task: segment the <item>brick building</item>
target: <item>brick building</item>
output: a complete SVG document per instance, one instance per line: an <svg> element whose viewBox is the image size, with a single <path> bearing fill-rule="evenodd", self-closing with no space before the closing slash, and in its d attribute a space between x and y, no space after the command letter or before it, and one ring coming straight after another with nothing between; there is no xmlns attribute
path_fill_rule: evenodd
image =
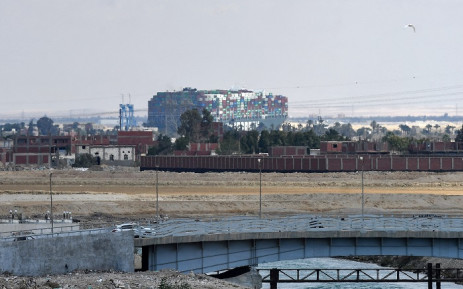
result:
<svg viewBox="0 0 463 289"><path fill-rule="evenodd" d="M117 140L117 144L121 146L125 146L129 145L131 146L135 146L137 155L143 154L147 154L149 147L153 146L157 143L154 139L153 131L118 131Z"/></svg>
<svg viewBox="0 0 463 289"><path fill-rule="evenodd" d="M58 160L60 155L67 155L71 154L72 146L71 136L18 136L14 139L14 143L12 149L10 162L11 162L15 165L42 165L53 166L53 160Z"/></svg>

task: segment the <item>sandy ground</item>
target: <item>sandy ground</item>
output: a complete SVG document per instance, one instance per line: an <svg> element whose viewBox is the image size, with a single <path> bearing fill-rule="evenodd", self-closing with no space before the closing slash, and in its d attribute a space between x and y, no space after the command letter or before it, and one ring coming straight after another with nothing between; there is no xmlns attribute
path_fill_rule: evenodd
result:
<svg viewBox="0 0 463 289"><path fill-rule="evenodd" d="M53 195L53 208L56 213L55 219L60 217L63 211L71 211L74 219L80 220L83 227L108 226L127 221L147 222L153 220L156 213L156 173L152 171L141 172L134 170L111 170L103 171L84 171L66 170L53 171L50 185L50 171L0 171L0 217L6 218L11 210L17 210L30 218L42 218L50 207L50 191ZM172 217L198 217L244 215L257 215L259 208L259 173L184 173L158 172L158 186L160 214ZM463 173L393 172L364 172L365 212L377 214L412 214L419 213L455 215L463 215ZM262 203L263 217L269 216L306 213L337 215L346 214L361 214L361 173L262 173ZM240 288L233 285L208 280L200 276L190 276L190 282L186 276L171 273L148 272L143 275L139 273L129 274L96 273L34 278L6 276L0 278L0 284L10 288L49 288L45 281L54 282L65 288L85 288L91 284L95 288L119 288L117 282L128 288L158 288L161 278L166 277L170 280L186 280L192 288Z"/></svg>
<svg viewBox="0 0 463 289"><path fill-rule="evenodd" d="M126 220L151 220L156 214L156 172L122 171L79 171L67 170L52 172L51 189L49 171L32 171L0 172L0 216L7 217L9 210L16 210L31 218L40 218L50 209L50 190L53 195L53 208L57 219L63 211L71 211L74 218L87 222L107 224L111 224ZM215 215L257 215L259 208L259 173L184 173L158 172L158 190L160 214L176 217L196 217ZM463 173L393 172L364 172L365 212L379 214L400 214L429 213L455 215L463 215ZM361 206L361 173L262 173L262 210L264 216L304 213L327 214L359 214Z"/></svg>

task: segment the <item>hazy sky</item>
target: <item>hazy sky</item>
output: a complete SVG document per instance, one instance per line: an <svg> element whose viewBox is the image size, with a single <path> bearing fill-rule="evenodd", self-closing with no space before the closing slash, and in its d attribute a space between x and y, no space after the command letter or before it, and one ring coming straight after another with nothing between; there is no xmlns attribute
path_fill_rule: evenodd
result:
<svg viewBox="0 0 463 289"><path fill-rule="evenodd" d="M101 0L0 0L0 97L2 109L0 117L13 115L29 117L72 115L117 111L124 93L124 102L132 102L140 115L146 115L147 102L157 91L180 90L184 87L203 89L247 88L253 90L261 90L289 96L289 116L323 115L382 115L463 114L463 0L242 0L127 0L123 1ZM406 24L414 24L416 32L411 28Z"/></svg>

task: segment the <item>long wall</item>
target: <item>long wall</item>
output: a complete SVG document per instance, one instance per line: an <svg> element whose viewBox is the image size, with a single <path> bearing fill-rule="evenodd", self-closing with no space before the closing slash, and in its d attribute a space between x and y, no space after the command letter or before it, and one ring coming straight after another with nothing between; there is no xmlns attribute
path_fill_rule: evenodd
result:
<svg viewBox="0 0 463 289"><path fill-rule="evenodd" d="M141 157L141 170L156 170L154 169L177 171L193 171L197 172L212 171L259 171L260 168L263 171L292 172L329 172L370 170L371 171L463 171L463 156L420 156L412 155L404 156L382 155L362 155L363 159L358 156L346 155L304 156L288 156L274 157L259 155L238 155L236 156L147 156ZM259 168L259 159L261 160Z"/></svg>
<svg viewBox="0 0 463 289"><path fill-rule="evenodd" d="M82 235L63 237L56 237L40 238L32 240L12 241L0 241L0 272L8 272L16 275L35 276L49 274L61 274L71 272L75 270L114 270L126 272L134 272L134 251L133 231L115 233L109 232L97 233L89 235Z"/></svg>

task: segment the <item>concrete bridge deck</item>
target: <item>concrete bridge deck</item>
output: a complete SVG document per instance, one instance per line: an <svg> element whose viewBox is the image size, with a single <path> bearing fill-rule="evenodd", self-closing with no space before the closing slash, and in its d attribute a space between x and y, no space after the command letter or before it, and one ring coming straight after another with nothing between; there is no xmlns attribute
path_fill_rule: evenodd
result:
<svg viewBox="0 0 463 289"><path fill-rule="evenodd" d="M431 256L453 258L463 258L463 218L453 218L432 215L397 217L369 216L327 217L308 215L302 215L279 218L261 219L254 217L235 217L219 220L171 220L155 225L156 233L155 237L135 240L135 247L143 247L142 265L144 270L157 270L167 268L183 271L208 272L249 265L281 260L317 257L352 256L357 255L384 255Z"/></svg>
<svg viewBox="0 0 463 289"><path fill-rule="evenodd" d="M300 215L295 216L271 218L245 217L241 216L222 219L215 218L205 219L175 219L149 225L157 231L154 237L136 240L135 246L144 246L170 243L174 242L203 241L246 239L255 235L258 239L278 236L282 238L304 237L308 236L324 238L325 237L424 237L453 238L463 236L463 217L450 217L437 215L385 216L376 215L334 216Z"/></svg>

